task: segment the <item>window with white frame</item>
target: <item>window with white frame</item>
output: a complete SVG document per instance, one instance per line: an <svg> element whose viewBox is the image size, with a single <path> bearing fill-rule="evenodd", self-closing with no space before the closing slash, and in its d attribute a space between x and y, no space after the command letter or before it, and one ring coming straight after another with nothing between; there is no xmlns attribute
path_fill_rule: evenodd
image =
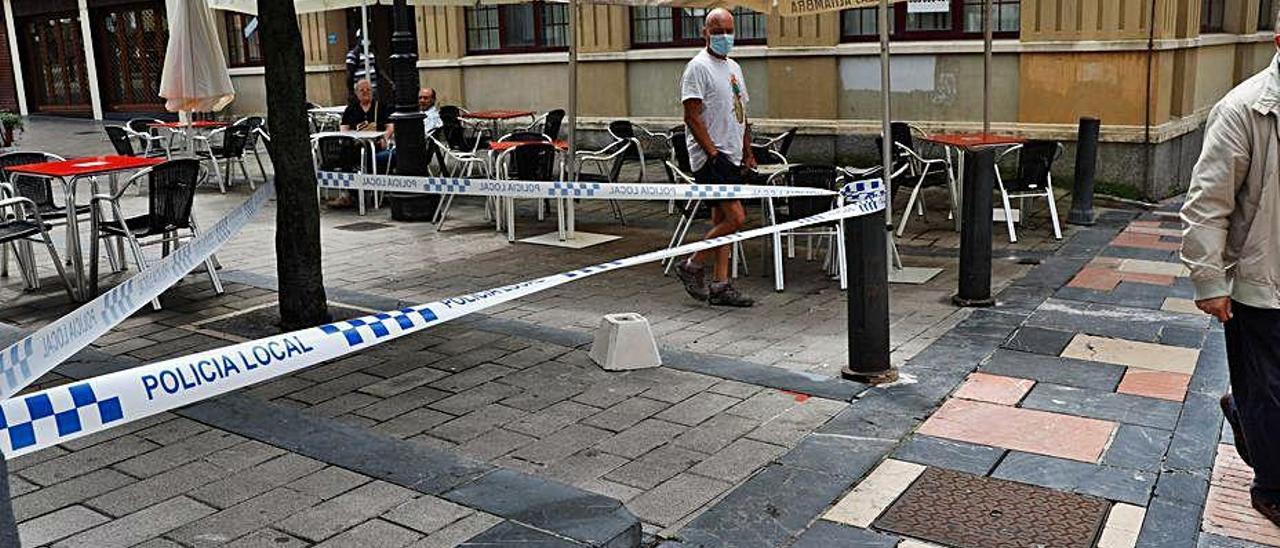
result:
<svg viewBox="0 0 1280 548"><path fill-rule="evenodd" d="M517 4L489 5L467 8L465 18L468 53L511 53L566 50L568 46L568 13L566 5L540 2Z"/></svg>
<svg viewBox="0 0 1280 548"><path fill-rule="evenodd" d="M645 6L631 8L632 30L632 44L636 47L652 47L697 46L703 44L702 31L707 10L700 8L677 8ZM735 24L735 44L764 44L767 37L767 15L742 8L733 9Z"/></svg>

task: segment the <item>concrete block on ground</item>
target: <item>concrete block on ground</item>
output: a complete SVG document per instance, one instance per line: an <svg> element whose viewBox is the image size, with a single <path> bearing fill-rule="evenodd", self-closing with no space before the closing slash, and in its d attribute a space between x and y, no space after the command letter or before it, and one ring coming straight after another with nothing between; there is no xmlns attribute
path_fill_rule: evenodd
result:
<svg viewBox="0 0 1280 548"><path fill-rule="evenodd" d="M661 365L661 359L648 321L642 315L632 313L606 315L602 320L596 332L595 337L589 356L605 370L618 371L641 369L657 367Z"/></svg>

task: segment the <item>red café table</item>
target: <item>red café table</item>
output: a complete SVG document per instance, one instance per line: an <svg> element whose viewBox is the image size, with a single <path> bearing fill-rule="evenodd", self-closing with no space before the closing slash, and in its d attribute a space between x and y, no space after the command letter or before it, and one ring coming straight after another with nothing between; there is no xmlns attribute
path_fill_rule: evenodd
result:
<svg viewBox="0 0 1280 548"><path fill-rule="evenodd" d="M75 209L77 181L84 178L102 175L110 175L110 185L113 192L117 190L117 173L149 167L165 162L164 158L151 158L109 155L23 165L4 168L10 172L31 176L58 180L64 188L67 217L68 242L67 259L72 262L72 270L75 274L73 293L83 302L89 299L89 281L85 279L78 224L78 216Z"/></svg>
<svg viewBox="0 0 1280 548"><path fill-rule="evenodd" d="M511 109L490 109L463 113L460 117L474 120L487 121L491 123L494 134L494 138L498 138L498 124L501 122L518 118L529 117L532 123L536 118L536 113L532 111Z"/></svg>
<svg viewBox="0 0 1280 548"><path fill-rule="evenodd" d="M959 185L963 185L963 181L965 165L965 151L993 147L1006 147L1024 144L1027 139L1017 136L985 133L977 134L939 134L922 137L922 140L956 150L957 154L956 171L954 176ZM955 214L956 231L960 231L962 227L961 215ZM956 197L958 209L963 192L958 192Z"/></svg>
<svg viewBox="0 0 1280 548"><path fill-rule="evenodd" d="M508 150L524 144L535 143L540 143L544 141L497 141L489 143L490 150L495 154L499 154ZM568 149L568 143L564 140L557 140L552 143L559 150L563 151Z"/></svg>

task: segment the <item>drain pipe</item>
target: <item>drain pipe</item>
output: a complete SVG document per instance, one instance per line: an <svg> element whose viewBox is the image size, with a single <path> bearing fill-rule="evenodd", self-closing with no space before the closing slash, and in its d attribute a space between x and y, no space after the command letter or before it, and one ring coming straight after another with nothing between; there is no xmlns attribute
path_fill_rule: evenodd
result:
<svg viewBox="0 0 1280 548"><path fill-rule="evenodd" d="M1152 167L1152 162L1154 155L1151 150L1152 140L1152 102L1153 80L1155 43L1156 13L1156 0L1147 0L1149 5L1148 34L1145 92L1144 103L1144 145L1143 149L1144 161L1144 171L1143 184L1147 184L1153 178Z"/></svg>

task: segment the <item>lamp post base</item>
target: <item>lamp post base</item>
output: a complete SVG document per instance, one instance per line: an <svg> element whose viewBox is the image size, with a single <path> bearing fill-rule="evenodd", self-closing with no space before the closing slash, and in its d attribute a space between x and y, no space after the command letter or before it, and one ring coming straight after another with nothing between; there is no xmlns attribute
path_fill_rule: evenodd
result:
<svg viewBox="0 0 1280 548"><path fill-rule="evenodd" d="M897 369L893 368L884 371L874 372L863 372L853 371L847 366L841 370L841 377L844 379L870 385L878 385L896 382L899 378L899 373Z"/></svg>
<svg viewBox="0 0 1280 548"><path fill-rule="evenodd" d="M994 298L989 297L985 298L973 299L965 298L955 294L952 298L953 304L960 307L973 308L987 308L995 306L996 302Z"/></svg>

